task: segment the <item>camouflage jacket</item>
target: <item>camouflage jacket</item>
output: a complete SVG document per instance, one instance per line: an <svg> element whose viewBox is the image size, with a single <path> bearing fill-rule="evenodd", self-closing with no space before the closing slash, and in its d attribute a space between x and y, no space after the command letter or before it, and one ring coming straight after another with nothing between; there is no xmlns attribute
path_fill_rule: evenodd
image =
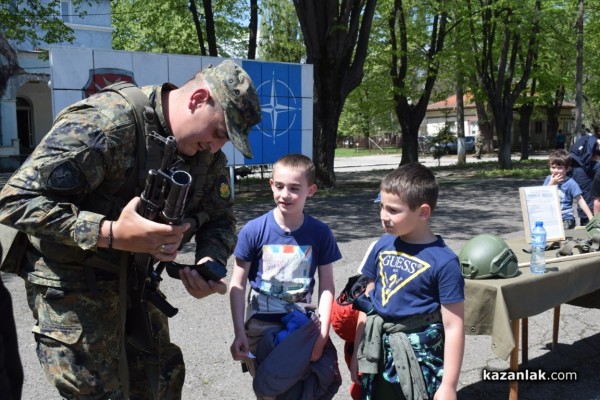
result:
<svg viewBox="0 0 600 400"><path fill-rule="evenodd" d="M83 267L92 252L111 261L119 260L121 252L97 248L100 223L104 218L116 220L122 208L136 193L125 187L130 173L136 173L136 151L146 151L144 143L136 144L136 129L133 109L121 95L113 92L101 92L69 107L59 114L51 129L31 155L9 180L0 193L0 223L12 226L28 234L32 243L23 268L31 282L55 287L80 285L83 278ZM235 224L225 155L220 151L214 154L202 152L187 160L184 168L193 176L193 185L190 190L185 215L198 222L195 232L196 250L196 261L207 255L225 264L236 243ZM141 90L149 97L160 123L161 135L172 135L162 111L161 92L175 88L171 83L159 87L145 87Z"/></svg>

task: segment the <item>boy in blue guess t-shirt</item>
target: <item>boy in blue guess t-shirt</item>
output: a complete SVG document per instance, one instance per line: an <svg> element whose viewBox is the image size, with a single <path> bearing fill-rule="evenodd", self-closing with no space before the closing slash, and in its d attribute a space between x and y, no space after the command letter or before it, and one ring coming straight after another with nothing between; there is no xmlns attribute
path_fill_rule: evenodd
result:
<svg viewBox="0 0 600 400"><path fill-rule="evenodd" d="M230 302L235 337L230 349L234 360L243 361L254 378L254 389L258 399L275 398L281 394L276 387L283 386L283 378L278 383L272 374L260 374L269 366L270 360L260 360L257 352L262 353L260 345L265 343L264 336L274 330L284 330L291 312L302 318L311 307L316 273L319 279L318 318L309 311L310 321L318 331L315 342L304 351L299 346L307 343L303 340L287 356L277 373L288 378L297 372L305 378L309 364L312 371L325 371L318 378L320 388L335 394L341 382L337 361L337 354L329 336L331 308L335 292L333 274L333 263L342 257L333 234L327 225L304 212L305 201L316 192L314 163L307 157L299 154L291 154L283 157L274 164L270 184L276 208L247 223L240 232L234 253L235 265L230 283ZM298 371L290 371L291 365L298 365L299 359L304 359L306 366ZM304 398L296 388L290 398ZM250 292L246 295L246 281L250 283ZM275 347L280 350L286 339ZM256 388L267 388L269 392L261 391ZM311 384L309 390L317 390ZM258 381L262 378L271 382Z"/></svg>
<svg viewBox="0 0 600 400"><path fill-rule="evenodd" d="M550 174L545 179L544 186L557 185L562 215L564 229L573 229L575 226L575 220L573 203L574 199L578 204L589 220L593 219L593 215L582 194L582 191L575 180L567 176L567 174L571 167L572 159L571 154L563 149L552 151L549 155L549 160Z"/></svg>
<svg viewBox="0 0 600 400"><path fill-rule="evenodd" d="M434 234L429 227L429 219L437 203L438 187L433 172L418 163L410 163L390 172L382 181L380 219L386 234L378 240L367 256L362 272L369 280L366 291L370 299L368 315L361 311L358 322L351 371L353 382L363 385L363 399L419 399L428 398L455 399L464 349L464 282L457 256L446 246L442 238ZM362 373L362 380L358 376L358 372Z"/></svg>

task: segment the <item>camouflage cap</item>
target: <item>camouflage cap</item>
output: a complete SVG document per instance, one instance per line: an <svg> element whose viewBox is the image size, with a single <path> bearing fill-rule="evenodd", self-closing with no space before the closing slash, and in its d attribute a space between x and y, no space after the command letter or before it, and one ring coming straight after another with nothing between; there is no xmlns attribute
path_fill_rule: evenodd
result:
<svg viewBox="0 0 600 400"><path fill-rule="evenodd" d="M202 71L203 75L211 90L213 95L221 105L225 113L225 118L229 139L238 150L248 158L254 157L249 142L249 134L252 127L262 120L260 104L253 82L245 71L231 60L226 60L214 67L210 65Z"/></svg>

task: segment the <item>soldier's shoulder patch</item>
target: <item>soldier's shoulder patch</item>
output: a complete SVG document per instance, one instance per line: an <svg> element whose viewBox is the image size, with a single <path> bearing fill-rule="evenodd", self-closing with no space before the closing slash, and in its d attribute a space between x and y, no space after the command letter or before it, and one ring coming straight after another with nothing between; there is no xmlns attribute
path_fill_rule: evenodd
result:
<svg viewBox="0 0 600 400"><path fill-rule="evenodd" d="M229 199L231 196L231 188L228 181L227 177L223 176L221 176L218 180L218 187L219 197L223 199Z"/></svg>
<svg viewBox="0 0 600 400"><path fill-rule="evenodd" d="M47 188L54 191L66 193L70 192L80 187L81 183L81 172L72 160L67 160L55 166L50 172L46 181Z"/></svg>

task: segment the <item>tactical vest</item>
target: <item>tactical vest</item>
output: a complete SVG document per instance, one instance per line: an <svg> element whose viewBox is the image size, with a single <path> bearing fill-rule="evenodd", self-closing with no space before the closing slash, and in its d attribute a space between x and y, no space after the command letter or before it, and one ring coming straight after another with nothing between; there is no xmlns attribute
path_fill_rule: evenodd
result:
<svg viewBox="0 0 600 400"><path fill-rule="evenodd" d="M136 151L135 167L126 179L125 183L115 195L95 192L83 200L84 209L114 218L118 217L120 211L130 199L142 193L149 168L158 168L162 157L162 150L149 136L149 132L159 132L158 119L148 97L136 86L127 82L119 82L101 90L117 93L127 100L133 109L136 123L136 144L145 143L145 151ZM96 252L40 240L34 237L29 237L22 232L8 226L0 224L0 252L1 258L0 271L19 274L23 258L30 243L51 260L59 263L74 264L82 263L111 272L119 270L120 252L100 249ZM189 215L189 210L197 210L200 201L204 195L202 189L206 181L208 169L207 158L213 155L206 153L200 153L190 161L189 172L193 178L193 184L186 208L186 215ZM208 215L201 210L194 215L197 229L208 220Z"/></svg>

